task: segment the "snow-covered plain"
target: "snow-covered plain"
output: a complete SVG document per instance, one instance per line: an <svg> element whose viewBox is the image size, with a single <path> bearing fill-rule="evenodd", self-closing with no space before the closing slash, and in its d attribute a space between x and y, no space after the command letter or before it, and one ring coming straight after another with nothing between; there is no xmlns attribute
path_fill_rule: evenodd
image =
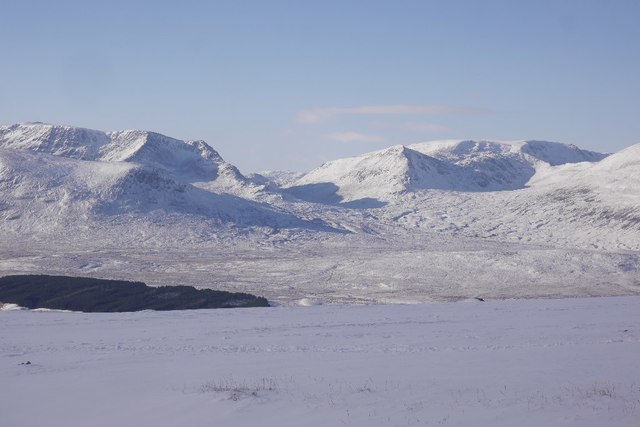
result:
<svg viewBox="0 0 640 427"><path fill-rule="evenodd" d="M640 297L611 297L607 298L440 303L421 305L330 306L99 314L14 311L0 312L0 424L8 426L195 426L409 426L413 425L488 426L637 426L640 421Z"/></svg>

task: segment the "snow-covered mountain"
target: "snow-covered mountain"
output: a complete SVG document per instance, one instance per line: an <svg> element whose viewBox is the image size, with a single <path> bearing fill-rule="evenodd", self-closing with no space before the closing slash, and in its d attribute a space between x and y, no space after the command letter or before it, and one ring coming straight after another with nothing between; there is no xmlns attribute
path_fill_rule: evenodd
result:
<svg viewBox="0 0 640 427"><path fill-rule="evenodd" d="M207 191L177 180L164 170L130 162L109 162L83 161L45 154L37 154L27 151L0 148L0 216L4 221L5 230L16 230L35 235L55 231L63 231L128 216L139 218L152 218L151 214L180 215L186 218L201 218L219 226L230 225L245 227L265 227L282 228L290 227L322 229L322 224L305 221L290 213L269 205L252 201L230 194Z"/></svg>
<svg viewBox="0 0 640 427"><path fill-rule="evenodd" d="M201 217L219 224L232 224L237 226L323 228L320 223L310 223L276 207L244 198L233 193L256 191L256 187L233 166L225 162L216 151L202 141L182 141L151 132L139 131L104 132L74 127L30 123L0 127L0 216L6 220L5 228L23 230L29 228L36 234L52 228L62 229L88 221L98 221L124 215L146 215L153 212Z"/></svg>
<svg viewBox="0 0 640 427"><path fill-rule="evenodd" d="M79 128L33 123L0 127L0 273L90 274L98 277L146 281L151 284L180 283L261 294L276 302L410 302L482 296L490 298L640 294L640 144L608 156L557 143L535 141L503 142L477 141L441 141L390 148L347 159L334 160L303 176L294 173L274 172L244 176L203 141L184 141L145 131L102 132Z"/></svg>
<svg viewBox="0 0 640 427"><path fill-rule="evenodd" d="M299 197L317 201L336 202L372 198L380 200L388 200L401 193L424 189L434 189L454 191L490 191L523 189L536 173L551 166L573 163L598 161L604 158L605 154L582 150L574 146L542 141L522 141L509 143L486 141L470 141L448 140L404 146L400 145L355 157L331 161L305 175L294 184L290 192Z"/></svg>
<svg viewBox="0 0 640 427"><path fill-rule="evenodd" d="M0 147L26 150L74 159L90 161L135 163L163 170L173 175L181 181L195 183L207 188L218 189L237 188L250 185L249 181L232 165L224 161L218 153L203 141L182 141L153 132L134 130L107 132L67 126L59 126L41 123L25 123L6 126L0 126Z"/></svg>

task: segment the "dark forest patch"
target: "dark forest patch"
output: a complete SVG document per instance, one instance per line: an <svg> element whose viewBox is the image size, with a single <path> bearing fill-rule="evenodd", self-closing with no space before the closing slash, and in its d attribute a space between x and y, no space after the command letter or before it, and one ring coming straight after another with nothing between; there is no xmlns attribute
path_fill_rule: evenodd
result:
<svg viewBox="0 0 640 427"><path fill-rule="evenodd" d="M31 309L42 308L90 312L128 312L148 309L157 310L172 310L245 307L269 307L268 301L264 298L244 293L235 293L206 289L199 289L189 286L172 286L150 287L141 282L136 282L78 277L39 275L14 275L0 278L0 301L14 304Z"/></svg>

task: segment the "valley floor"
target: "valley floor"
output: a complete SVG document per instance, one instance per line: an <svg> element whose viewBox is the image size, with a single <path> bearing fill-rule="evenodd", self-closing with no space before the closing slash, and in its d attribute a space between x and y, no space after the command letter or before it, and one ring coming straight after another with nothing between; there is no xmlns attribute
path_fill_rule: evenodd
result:
<svg viewBox="0 0 640 427"><path fill-rule="evenodd" d="M0 312L0 424L10 426L212 426L408 426L412 425L573 426L637 426L640 421L640 297L608 297L604 298L479 301L414 305L284 307L273 308L100 314L15 311Z"/></svg>
<svg viewBox="0 0 640 427"><path fill-rule="evenodd" d="M155 244L114 246L114 242L102 241L97 238L84 241L58 239L41 243L4 236L0 237L0 275L21 274L42 274L83 276L97 278L141 281L149 285L183 285L263 296L275 305L422 303L452 301L476 297L487 299L532 298L553 298L640 295L640 251L612 251L449 237L443 234L419 234L415 236L402 235L392 242L389 236L378 239L364 235L339 236L320 241L274 243L273 240L224 242L206 241L199 245L173 245L165 241Z"/></svg>

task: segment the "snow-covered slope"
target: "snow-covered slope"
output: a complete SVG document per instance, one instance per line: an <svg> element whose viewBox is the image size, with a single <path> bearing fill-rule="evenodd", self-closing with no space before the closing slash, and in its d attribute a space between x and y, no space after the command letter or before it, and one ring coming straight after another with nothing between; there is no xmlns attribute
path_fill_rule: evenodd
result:
<svg viewBox="0 0 640 427"><path fill-rule="evenodd" d="M542 174L537 175L531 182L532 187L540 192L556 194L561 194L572 202L573 208L582 208L585 213L589 211L597 210L599 206L607 206L606 212L600 212L599 219L623 219L627 220L626 226L640 230L640 143L612 155L597 163L569 164L553 168Z"/></svg>
<svg viewBox="0 0 640 427"><path fill-rule="evenodd" d="M76 127L62 126L56 126L35 122L4 126L0 126L0 147L33 151L66 157L88 160L98 160L101 155L101 150L111 142L109 136L104 132Z"/></svg>
<svg viewBox="0 0 640 427"><path fill-rule="evenodd" d="M255 183L259 185L264 185L277 188L282 187L288 187L304 176L305 174L301 172L287 171L273 171L265 171L258 173L249 174L247 177Z"/></svg>
<svg viewBox="0 0 640 427"><path fill-rule="evenodd" d="M152 213L163 215L180 215L186 218L199 218L208 221L214 234L216 226L271 227L327 229L319 222L309 222L279 208L215 190L220 190L218 183L223 176L224 184L246 186L246 179L232 166L223 161L217 152L201 141L185 142L148 132L132 131L105 133L85 129L35 124L0 127L0 216L4 221L4 231L40 235L78 228L98 228L101 224L131 215L143 221ZM139 227L139 221L131 221L131 228Z"/></svg>
<svg viewBox="0 0 640 427"><path fill-rule="evenodd" d="M608 232L620 238L626 235L628 240L637 240L640 235L640 143L612 155L597 163L569 164L552 168L534 177L531 182L532 190L531 195L526 202L530 207L539 206L547 211L550 216L570 218L587 226L596 227L603 232Z"/></svg>
<svg viewBox="0 0 640 427"><path fill-rule="evenodd" d="M578 149L574 146L542 141L524 141L508 143L487 141L466 141L452 140L425 143L406 146L397 146L356 157L331 161L312 171L296 182L290 192L301 199L331 202L372 198L386 201L401 193L424 189L436 189L454 191L489 191L523 189L532 177L539 171L554 165L600 160L607 155Z"/></svg>
<svg viewBox="0 0 640 427"><path fill-rule="evenodd" d="M535 160L542 161L553 166L568 163L577 163L586 161L595 162L603 159L606 155L604 154L581 149L574 145L554 142L536 140L503 142L482 140L478 141L468 140L442 140L410 145L410 148L435 157L448 160L461 165L472 165L493 158L500 158L504 157L535 164Z"/></svg>
<svg viewBox="0 0 640 427"><path fill-rule="evenodd" d="M397 195L388 202L384 208L375 212L379 223L384 223L390 229L400 226L408 231L437 232L482 239L517 242L525 242L565 247L569 246L613 250L640 250L640 145L636 145L597 162L569 163L557 166L542 164L524 188L511 191L489 192L467 192L424 190Z"/></svg>
<svg viewBox="0 0 640 427"><path fill-rule="evenodd" d="M25 123L6 126L0 126L0 147L32 151L81 160L109 162L130 162L164 170L180 181L195 183L199 186L219 190L237 189L250 186L250 182L232 165L224 161L218 153L203 141L182 141L153 132L133 130L110 132L106 132L66 126L58 126L40 123Z"/></svg>
<svg viewBox="0 0 640 427"><path fill-rule="evenodd" d="M226 194L217 194L199 189L187 183L176 181L163 170L129 162L106 162L80 161L42 154L38 155L20 150L0 149L0 215L7 221L26 220L34 227L33 232L38 232L56 223L66 226L101 215L145 214L155 210L201 216L239 225L290 226L304 223L291 215L268 206Z"/></svg>
<svg viewBox="0 0 640 427"><path fill-rule="evenodd" d="M538 186L560 186L564 187L571 186L585 186L592 187L602 193L612 195L617 198L629 196L637 196L640 185L640 144L636 144L612 155L597 163L569 164L547 170L547 172L533 178L530 184Z"/></svg>

